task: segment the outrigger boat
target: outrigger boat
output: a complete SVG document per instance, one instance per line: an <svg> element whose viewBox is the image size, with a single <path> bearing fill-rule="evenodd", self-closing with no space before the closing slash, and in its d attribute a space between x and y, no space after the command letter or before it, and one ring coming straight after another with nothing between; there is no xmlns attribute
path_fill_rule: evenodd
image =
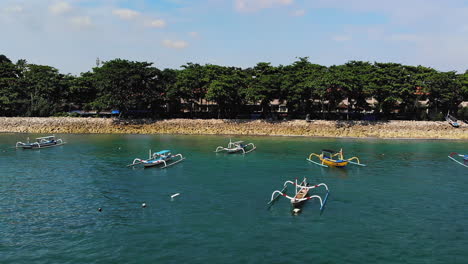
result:
<svg viewBox="0 0 468 264"><path fill-rule="evenodd" d="M215 152L220 152L225 151L230 154L234 153L241 152L244 154L250 153L251 152L256 149L255 145L252 143L244 144L244 142L243 141L239 141L233 142L230 140L227 147L219 146L216 148Z"/></svg>
<svg viewBox="0 0 468 264"><path fill-rule="evenodd" d="M449 114L448 113L445 117L446 121L452 126L456 128L459 128L460 127L460 123L458 122L457 118Z"/></svg>
<svg viewBox="0 0 468 264"><path fill-rule="evenodd" d="M465 167L468 167L468 155L459 154L454 152L453 152L447 157L449 158L456 162L457 163ZM463 163L460 161L454 158L454 156L457 156L462 157L463 161Z"/></svg>
<svg viewBox="0 0 468 264"><path fill-rule="evenodd" d="M149 158L145 160L146 159L143 159L135 158L132 164L128 165L127 166L127 167L139 165L141 164L142 165L146 168L156 166L162 166L159 168L166 168L170 166L174 165L184 160L185 158L180 154L172 155L170 150L163 150L158 152L152 153L151 154L151 149L149 152ZM172 160L177 157L179 157L179 159L175 161Z"/></svg>
<svg viewBox="0 0 468 264"><path fill-rule="evenodd" d="M19 142L16 143L16 148L29 149L38 149L50 147L59 146L65 144L62 139L56 139L55 136L46 136L48 137L44 137L36 138L36 142L30 143L28 137L28 141L27 143Z"/></svg>
<svg viewBox="0 0 468 264"><path fill-rule="evenodd" d="M326 184L322 183L316 185L310 186L305 177L302 182L298 184L297 179L294 182L290 181L285 182L281 191L277 190L272 193L270 202L267 204L270 206L281 196L285 197L290 200L294 213L299 213L304 202L315 198L320 201L320 208L321 214L324 209L329 195L329 190ZM326 193L323 199L318 195L309 195L309 191L320 186L324 186L326 190ZM295 186L295 193L294 197L288 196L285 192L289 183Z"/></svg>
<svg viewBox="0 0 468 264"><path fill-rule="evenodd" d="M342 168L350 164L361 166L366 166L365 164L361 164L359 158L355 157L354 157L347 159L344 158L342 149L338 152L332 150L324 149L323 149L321 154L317 154L313 153L309 155L308 161L320 166L325 167L329 167L329 166ZM314 162L313 157L317 157L320 161L320 162L315 161ZM354 160L358 161L356 162L352 161ZM339 158L334 158L337 157Z"/></svg>

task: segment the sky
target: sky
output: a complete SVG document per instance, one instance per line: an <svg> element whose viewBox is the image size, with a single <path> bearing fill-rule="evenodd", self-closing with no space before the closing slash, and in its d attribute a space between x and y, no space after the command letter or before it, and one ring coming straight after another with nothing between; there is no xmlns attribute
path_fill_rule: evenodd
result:
<svg viewBox="0 0 468 264"><path fill-rule="evenodd" d="M97 57L101 62L117 58L153 62L157 68L178 68L188 62L243 67L252 67L259 62L269 62L275 65L288 65L300 57L308 57L311 62L327 66L341 64L354 60L400 63L410 65L422 65L445 71L465 72L468 68L468 0L463 0L288 0L0 0L0 52L12 60L25 59L30 63L54 66L62 73L77 75L95 68Z"/></svg>

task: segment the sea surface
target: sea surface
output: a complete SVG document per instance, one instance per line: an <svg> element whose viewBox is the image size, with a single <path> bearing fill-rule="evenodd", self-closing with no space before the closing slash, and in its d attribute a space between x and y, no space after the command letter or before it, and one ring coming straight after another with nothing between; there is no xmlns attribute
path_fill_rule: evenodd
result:
<svg viewBox="0 0 468 264"><path fill-rule="evenodd" d="M66 141L67 145L40 150L13 150L15 142L42 135L24 134L0 134L0 263L293 263L468 263L468 170L447 158L450 152L468 153L468 141L294 138L290 137L232 137L236 140L255 143L258 149L246 155L214 153L215 148L228 142L229 136L110 135L56 135ZM282 197L268 210L267 204L273 191L281 189L285 181L306 178L313 184L326 183L331 191L324 212L320 213L318 200L307 201L299 215L292 215L290 201ZM319 152L322 148L343 149L346 157L358 156L368 167L323 168L305 161L310 153ZM185 156L187 160L166 169L151 168L147 169L125 167L136 158L146 158L149 150L169 149ZM323 196L323 189L315 192ZM176 192L181 194L171 199Z"/></svg>

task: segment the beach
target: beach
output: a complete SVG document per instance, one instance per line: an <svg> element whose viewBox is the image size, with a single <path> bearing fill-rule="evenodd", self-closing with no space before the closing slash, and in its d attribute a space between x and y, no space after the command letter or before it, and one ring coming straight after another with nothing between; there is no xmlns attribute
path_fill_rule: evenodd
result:
<svg viewBox="0 0 468 264"><path fill-rule="evenodd" d="M64 133L85 134L178 134L201 135L222 135L279 136L331 137L381 138L454 139L464 140L468 139L468 124L462 124L460 128L453 128L446 122L422 121L338 121L313 120L308 122L302 120L280 121L251 120L189 119L149 120L147 119L127 120L108 118L83 118L61 117L49 117L45 118L35 117L26 118L20 117L0 117L0 132L7 133L28 133L49 134L53 133L60 134Z"/></svg>

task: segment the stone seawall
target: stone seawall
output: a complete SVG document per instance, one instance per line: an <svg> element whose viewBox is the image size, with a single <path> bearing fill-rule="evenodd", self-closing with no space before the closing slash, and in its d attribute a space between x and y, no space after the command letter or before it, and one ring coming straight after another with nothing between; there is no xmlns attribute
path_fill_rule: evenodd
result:
<svg viewBox="0 0 468 264"><path fill-rule="evenodd" d="M283 121L243 120L222 120L180 119L158 120L122 120L106 118L81 118L59 117L38 118L0 117L0 132L39 133L47 134L54 133L97 133L112 134L116 133L141 134L187 134L210 135L250 135L293 136L340 137L404 138L451 139L468 139L468 125L464 124L459 128L453 128L446 122L410 121L390 121L386 122L362 121L334 121L314 120L308 123L303 120Z"/></svg>

